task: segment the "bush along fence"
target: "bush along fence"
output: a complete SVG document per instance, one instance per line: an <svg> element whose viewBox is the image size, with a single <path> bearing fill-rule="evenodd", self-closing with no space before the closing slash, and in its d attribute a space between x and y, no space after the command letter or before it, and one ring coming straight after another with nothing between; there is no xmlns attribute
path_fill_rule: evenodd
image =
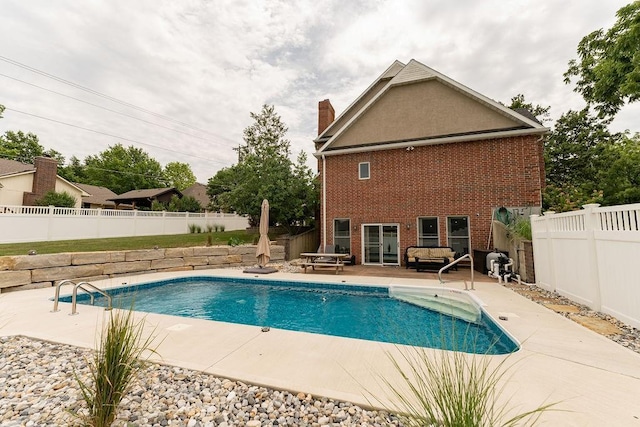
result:
<svg viewBox="0 0 640 427"><path fill-rule="evenodd" d="M189 233L192 227L197 227L201 230L222 229L229 231L246 229L249 225L248 218L235 214L207 212L203 213L99 209L22 206L0 206L0 243L11 243L99 238L181 234Z"/></svg>
<svg viewBox="0 0 640 427"><path fill-rule="evenodd" d="M221 246L119 251L7 256L0 257L0 292L48 287L53 286L56 282L67 279L92 281L121 276L167 271L184 271L243 266L257 264L255 244L242 246ZM271 245L271 261L279 262L284 260L284 246Z"/></svg>
<svg viewBox="0 0 640 427"><path fill-rule="evenodd" d="M640 252L640 204L605 207L601 207L597 204L583 205L584 210L561 213L545 212L544 216L531 215L536 284L545 289L557 292L594 310L609 314L634 327L640 328L640 269L637 256Z"/></svg>

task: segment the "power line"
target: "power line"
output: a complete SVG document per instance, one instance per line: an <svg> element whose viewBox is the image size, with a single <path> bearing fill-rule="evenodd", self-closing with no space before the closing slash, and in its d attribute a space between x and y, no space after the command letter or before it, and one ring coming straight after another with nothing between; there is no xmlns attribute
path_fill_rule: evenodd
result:
<svg viewBox="0 0 640 427"><path fill-rule="evenodd" d="M227 163L207 158L174 150L128 138L92 129L46 117L6 107L5 110L10 111L45 120L90 132L103 135L122 140L163 150L181 155L188 156L224 165Z"/></svg>
<svg viewBox="0 0 640 427"><path fill-rule="evenodd" d="M209 142L217 142L176 129L146 120L115 110L96 104L59 92L25 81L0 73L0 76L34 87L61 96L108 111L117 114L137 120L149 124L173 131L174 132L178 133Z"/></svg>
<svg viewBox="0 0 640 427"><path fill-rule="evenodd" d="M55 80L59 82L76 88L111 101L166 120L176 123L188 128L201 132L215 136L218 136L208 131L194 126L188 123L180 121L174 118L157 113L147 109L105 94L95 90L56 76L46 72L27 65L3 56L0 56L0 60L42 76Z"/></svg>
<svg viewBox="0 0 640 427"><path fill-rule="evenodd" d="M93 169L106 172L121 174L140 176L147 178L152 178L162 181L166 180L162 176L146 174L134 172L127 171L113 170L101 168L91 165L82 164L74 165L71 163L65 164L59 167L71 167L83 169ZM24 163L19 160L17 156L10 156L3 154L0 157L1 158L17 161Z"/></svg>

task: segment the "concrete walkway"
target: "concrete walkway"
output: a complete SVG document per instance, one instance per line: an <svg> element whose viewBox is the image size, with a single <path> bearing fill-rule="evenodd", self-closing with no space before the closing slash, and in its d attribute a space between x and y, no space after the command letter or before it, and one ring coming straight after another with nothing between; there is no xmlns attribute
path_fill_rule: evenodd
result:
<svg viewBox="0 0 640 427"><path fill-rule="evenodd" d="M508 318L497 321L523 344L520 351L507 357L507 365L511 367L505 379L503 398L511 397L510 405L522 412L544 403L560 401L558 408L565 411L547 413L543 418L547 425L578 426L640 426L640 355L629 350L493 282L476 282L475 295L485 303L485 310L496 319L500 316ZM161 340L158 351L162 358L160 362L206 372L219 376L296 392L300 391L348 401L367 406L379 404L373 396L384 398L382 378L398 383L399 376L389 360L388 354L398 357L403 348L384 343L273 329L266 334L257 327L152 314L148 314L145 319ZM0 336L21 335L90 348L95 346L96 334L106 314L99 307L79 306L79 315L70 316L70 304L60 304L61 312L51 313L53 288L0 294ZM356 276L352 275L275 273L258 277L265 280L295 280L352 284L439 286L438 282L425 278ZM207 270L187 273L161 273L143 276L122 277L93 284L104 288L186 275L205 275L254 277L236 270ZM491 363L497 365L506 356L480 356L491 358ZM462 282L451 282L448 286L463 290Z"/></svg>

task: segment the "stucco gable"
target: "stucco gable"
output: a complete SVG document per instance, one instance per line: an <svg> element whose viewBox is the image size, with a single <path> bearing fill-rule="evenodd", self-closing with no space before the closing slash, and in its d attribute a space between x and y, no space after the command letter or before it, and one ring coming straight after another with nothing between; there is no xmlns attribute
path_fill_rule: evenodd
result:
<svg viewBox="0 0 640 427"><path fill-rule="evenodd" d="M471 135L477 139L492 137L498 134L544 133L548 130L536 121L522 115L474 91L415 60L411 60L406 66L397 61L360 96L348 110L347 114L342 115L315 141L324 143L317 154L357 147L393 145L404 142L409 142L415 145L448 142L453 142L452 138L466 138Z"/></svg>

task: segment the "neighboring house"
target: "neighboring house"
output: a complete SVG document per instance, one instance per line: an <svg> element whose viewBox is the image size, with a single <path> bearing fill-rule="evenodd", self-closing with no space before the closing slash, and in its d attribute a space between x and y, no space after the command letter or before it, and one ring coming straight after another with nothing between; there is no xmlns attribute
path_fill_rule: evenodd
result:
<svg viewBox="0 0 640 427"><path fill-rule="evenodd" d="M151 208L152 202L157 201L163 203L169 203L171 199L174 195L180 198L183 196L181 192L174 188L158 188L156 189L150 189L132 190L118 196L110 198L109 200L115 202L117 209L122 204L132 205L133 209L144 208Z"/></svg>
<svg viewBox="0 0 640 427"><path fill-rule="evenodd" d="M543 136L548 130L527 113L520 114L414 60L407 64L396 61L386 70L337 118L328 99L319 103L319 136L314 140L319 167L321 188L321 211L320 220L322 244L336 245L338 250L356 255L358 263L377 265L400 265L405 248L414 245L451 246L460 255L479 249L486 250L489 245L493 212L500 207L521 208L539 212L541 207L541 191L544 183Z"/></svg>
<svg viewBox="0 0 640 427"><path fill-rule="evenodd" d="M199 202L203 209L206 209L210 202L210 198L207 194L207 186L203 184L197 182L182 191L184 196L193 197Z"/></svg>
<svg viewBox="0 0 640 427"><path fill-rule="evenodd" d="M90 185L89 184L73 183L83 190L87 195L82 197L82 207L87 208L96 209L100 208L105 209L116 209L116 204L111 199L118 196L116 193L105 187ZM120 206L121 210L124 206Z"/></svg>
<svg viewBox="0 0 640 427"><path fill-rule="evenodd" d="M66 192L76 199L76 207L80 207L82 203L82 198L86 193L76 185L57 175L57 160L47 157L36 157L33 165L6 159L0 159L0 205L21 206L32 206L49 191Z"/></svg>

